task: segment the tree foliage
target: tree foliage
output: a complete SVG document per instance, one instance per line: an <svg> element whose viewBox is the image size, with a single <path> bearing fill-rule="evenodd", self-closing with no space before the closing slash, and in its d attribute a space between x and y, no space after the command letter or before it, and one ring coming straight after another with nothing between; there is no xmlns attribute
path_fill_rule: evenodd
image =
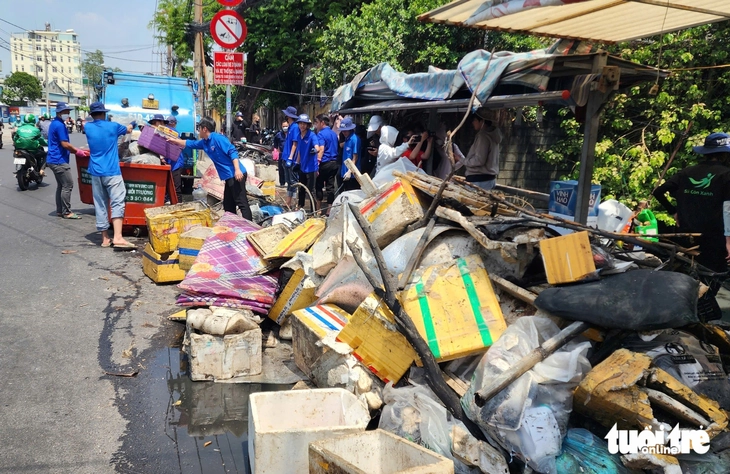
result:
<svg viewBox="0 0 730 474"><path fill-rule="evenodd" d="M97 49L95 52L87 53L81 64L81 71L83 76L87 78L90 84L97 84L101 82L104 69L104 55L102 51Z"/></svg>
<svg viewBox="0 0 730 474"><path fill-rule="evenodd" d="M2 99L5 102L12 105L25 105L25 102L39 100L42 96L42 87L40 81L35 77L25 72L15 71L6 78L3 90Z"/></svg>
<svg viewBox="0 0 730 474"><path fill-rule="evenodd" d="M658 81L659 90L655 96L649 93L655 82L646 83L614 95L605 109L600 128L593 179L603 186L603 196L618 198L631 207L648 199L674 150L679 149L667 172L666 177L687 166L696 163L697 155L692 152L692 146L702 143L706 135L714 131L724 131L730 129L730 68L717 66L727 65L729 56L726 46L730 40L730 24L724 22L689 29L640 42L624 44L609 48L610 52L631 60L673 71L667 79ZM568 110L561 113L561 127L566 131L566 138L543 155L549 162L579 162L582 139L582 128ZM660 211L659 218L670 221L670 217ZM571 177L577 177L579 171L577 164Z"/></svg>

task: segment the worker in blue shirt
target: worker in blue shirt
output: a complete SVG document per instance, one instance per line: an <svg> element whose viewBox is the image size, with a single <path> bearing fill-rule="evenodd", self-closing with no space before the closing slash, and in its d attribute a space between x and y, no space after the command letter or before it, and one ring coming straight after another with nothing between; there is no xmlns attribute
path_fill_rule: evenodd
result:
<svg viewBox="0 0 730 474"><path fill-rule="evenodd" d="M174 161L168 158L165 158L165 162L170 165L178 203L182 203L182 171L185 161L184 154L181 152L179 157ZM177 120L175 116L170 116L164 121L170 129L176 130Z"/></svg>
<svg viewBox="0 0 730 474"><path fill-rule="evenodd" d="M77 153L77 148L70 144L68 131L64 123L71 109L65 102L57 102L56 117L50 123L48 127L48 141L47 164L52 171L57 182L56 197L56 210L57 216L67 219L80 219L81 217L71 211L71 198L74 181L70 165L70 153Z"/></svg>
<svg viewBox="0 0 730 474"><path fill-rule="evenodd" d="M321 145L318 156L319 164L319 172L316 183L316 195L319 207L321 209L325 191L327 196L327 203L331 206L334 200L335 194L335 181L339 170L338 159L339 148L338 137L330 127L330 119L326 114L321 114L316 117L316 123L317 135Z"/></svg>
<svg viewBox="0 0 730 474"><path fill-rule="evenodd" d="M342 158L342 163L338 179L338 191L340 192L358 189L359 184L345 165L345 161L349 159L359 168L362 164L360 155L361 151L361 143L360 138L354 132L356 125L350 117L345 117L340 124L340 130L345 137L345 141L343 145Z"/></svg>
<svg viewBox="0 0 730 474"><path fill-rule="evenodd" d="M90 111L93 121L84 125L90 153L88 171L91 176L92 184L92 191L96 217L96 227L102 234L102 247L113 247L117 249L135 249L134 245L126 241L122 236L122 227L125 209L126 187L121 174L118 151L118 137L131 133L134 123L126 126L106 120L106 115L108 111L101 102L96 102L90 105ZM109 222L108 208L111 208L111 219L113 231L113 239L108 236Z"/></svg>
<svg viewBox="0 0 730 474"><path fill-rule="evenodd" d="M237 150L225 136L215 131L216 125L212 118L204 117L197 124L200 140L187 140L168 138L169 141L187 148L202 150L211 158L220 179L225 183L223 201L224 211L236 214L236 206L241 211L241 215L246 219L252 220L252 213L248 201L246 190L247 171L239 158Z"/></svg>
<svg viewBox="0 0 730 474"><path fill-rule="evenodd" d="M311 129L312 122L307 114L301 114L297 121L298 129L289 134L294 135L290 159L294 163L293 168L299 175L299 183L306 187L310 192L313 197L316 193L316 182L319 163L317 159L321 145L317 136ZM303 208L305 203L306 191L300 187L298 197L298 202L299 208ZM312 210L319 209L317 202L311 203Z"/></svg>
<svg viewBox="0 0 730 474"><path fill-rule="evenodd" d="M297 173L293 169L293 162L291 159L291 152L295 136L297 132L295 124L299 117L296 108L290 106L281 111L285 115L288 126L288 131L279 160L283 160L285 180L287 187L287 195L285 199L286 206L291 208L292 200L296 191L295 184L299 181Z"/></svg>

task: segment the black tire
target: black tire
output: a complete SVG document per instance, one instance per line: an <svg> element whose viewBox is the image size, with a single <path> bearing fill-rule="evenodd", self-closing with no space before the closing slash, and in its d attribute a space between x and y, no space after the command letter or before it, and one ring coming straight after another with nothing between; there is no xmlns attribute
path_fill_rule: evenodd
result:
<svg viewBox="0 0 730 474"><path fill-rule="evenodd" d="M21 191L25 191L28 189L29 185L29 181L26 175L26 169L22 169L16 173L17 182L18 186Z"/></svg>

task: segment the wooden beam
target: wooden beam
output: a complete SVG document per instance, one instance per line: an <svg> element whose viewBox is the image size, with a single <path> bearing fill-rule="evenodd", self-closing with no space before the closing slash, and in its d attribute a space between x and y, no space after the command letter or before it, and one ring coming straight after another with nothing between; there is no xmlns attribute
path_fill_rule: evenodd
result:
<svg viewBox="0 0 730 474"><path fill-rule="evenodd" d="M687 5L681 4L677 2L670 3L666 0L626 0L639 3L680 10L722 17L726 19L730 19L730 13Z"/></svg>

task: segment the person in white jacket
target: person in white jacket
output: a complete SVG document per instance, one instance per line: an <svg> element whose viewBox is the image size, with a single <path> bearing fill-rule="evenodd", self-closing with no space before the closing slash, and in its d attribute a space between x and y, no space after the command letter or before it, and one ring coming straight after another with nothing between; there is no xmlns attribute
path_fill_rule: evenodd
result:
<svg viewBox="0 0 730 474"><path fill-rule="evenodd" d="M381 130L380 145L378 149L376 166L374 176L377 175L378 171L383 167L396 161L408 150L409 144L408 142L402 144L396 147L394 145L399 134L398 130L391 126L383 126Z"/></svg>

